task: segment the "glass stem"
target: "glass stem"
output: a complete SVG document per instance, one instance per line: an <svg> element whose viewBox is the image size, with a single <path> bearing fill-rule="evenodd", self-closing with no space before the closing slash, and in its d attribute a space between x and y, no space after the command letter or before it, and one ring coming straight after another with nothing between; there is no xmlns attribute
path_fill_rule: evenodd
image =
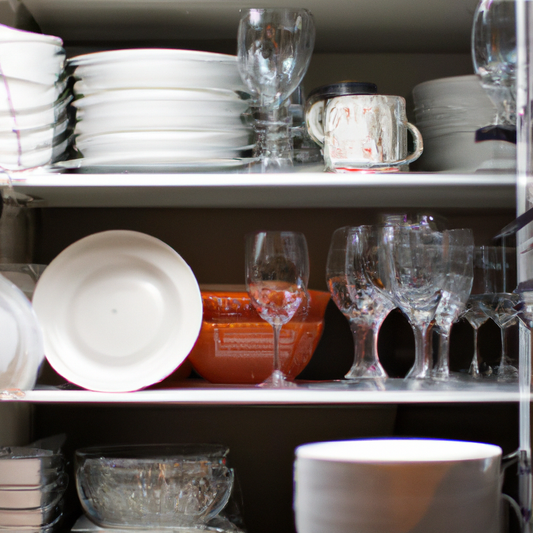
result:
<svg viewBox="0 0 533 533"><path fill-rule="evenodd" d="M279 351L279 347L280 333L282 325L274 323L272 326L273 328L274 347L273 356L273 375L282 375L280 362Z"/></svg>
<svg viewBox="0 0 533 533"><path fill-rule="evenodd" d="M369 326L365 324L350 322L350 326L354 342L354 361L352 366L345 376L345 379L388 377L386 373L379 361L377 351L377 333L375 325ZM377 326L377 330L379 330L380 322Z"/></svg>
<svg viewBox="0 0 533 533"><path fill-rule="evenodd" d="M474 338L474 351L473 356L469 370L469 373L472 377L477 378L481 377L479 367L480 357L479 359L478 336L478 328L473 328Z"/></svg>
<svg viewBox="0 0 533 533"><path fill-rule="evenodd" d="M253 113L254 121L254 127L256 134L256 143L253 155L260 159L261 167L264 172L269 172L282 171L285 169L289 169L293 166L292 157L293 150L290 129L292 122L292 118L289 112L288 101L278 107L270 108L256 108Z"/></svg>
<svg viewBox="0 0 533 533"><path fill-rule="evenodd" d="M433 375L438 379L445 380L449 379L449 356L450 342L451 326L446 326L445 328L441 328L439 334L439 340L437 364Z"/></svg>
<svg viewBox="0 0 533 533"><path fill-rule="evenodd" d="M406 379L424 379L430 376L431 370L431 345L429 342L429 334L430 329L428 324L423 324L421 325L413 326L415 341L415 362L413 366L406 376Z"/></svg>

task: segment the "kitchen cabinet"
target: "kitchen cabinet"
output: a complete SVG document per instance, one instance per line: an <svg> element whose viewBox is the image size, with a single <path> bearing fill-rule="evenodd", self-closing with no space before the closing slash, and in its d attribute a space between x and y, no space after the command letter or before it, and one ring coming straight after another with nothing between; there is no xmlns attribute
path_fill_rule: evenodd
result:
<svg viewBox="0 0 533 533"><path fill-rule="evenodd" d="M518 385L488 382L454 385L407 384L397 377L379 386L346 386L326 381L341 378L351 361L351 341L342 318L332 309L318 352L319 359L307 374L308 381L297 390L281 391L242 387L205 385L197 380L131 393L97 393L64 386L59 377L46 367L36 391L27 391L22 398L0 402L2 444L24 443L56 433L65 433L67 454L82 446L125 442L183 442L220 441L230 446L230 460L239 476L243 518L250 533L292 532L292 464L294 448L303 442L388 435L456 438L499 443L507 454L518 448ZM87 235L108 229L130 229L149 233L175 248L188 263L201 284L244 282L244 233L259 228L298 230L307 234L311 259L310 288L325 290L325 265L330 236L336 227L377 222L382 214L393 212L428 212L445 217L450 227L473 227L477 244L489 244L493 236L516 216L516 177L512 174L432 174L417 172L415 165L410 173L346 175L325 174L316 168L296 167L292 173L269 175L246 173L152 173L26 172L0 177L5 192L24 199L38 216L34 261L47 264L69 244ZM471 22L476 0L334 1L310 0L306 6L314 13L317 25L316 51L304 83L306 89L348 78L376 82L380 92L402 95L410 102L412 86L429 79L472 73L469 43ZM239 2L196 2L68 0L26 0L26 6L44 32L62 36L69 56L93 50L142 46L182 47L234 53ZM394 328L382 334L390 359L412 356L409 341L401 343ZM511 472L505 488L516 496L516 476ZM253 6L283 5L277 1L253 2Z"/></svg>

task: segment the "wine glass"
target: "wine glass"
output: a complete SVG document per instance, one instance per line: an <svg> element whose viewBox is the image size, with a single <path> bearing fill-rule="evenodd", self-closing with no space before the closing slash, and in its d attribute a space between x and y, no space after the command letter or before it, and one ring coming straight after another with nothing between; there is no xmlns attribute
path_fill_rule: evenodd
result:
<svg viewBox="0 0 533 533"><path fill-rule="evenodd" d="M478 339L479 329L489 318L483 310L481 304L478 294L472 294L467 302L465 310L462 316L466 319L472 328L474 333L474 350L469 370L469 374L476 379L481 378L480 365L481 358L480 357Z"/></svg>
<svg viewBox="0 0 533 533"><path fill-rule="evenodd" d="M395 307L391 300L379 293L365 273L366 250L371 246L377 246L376 235L371 226L361 226L357 227L343 227L335 230L332 237L327 260L326 273L326 281L334 302L348 320L354 341L354 362L344 378L350 380L361 378L386 378L387 374L379 360L377 349L377 336L382 323L391 310Z"/></svg>
<svg viewBox="0 0 533 533"><path fill-rule="evenodd" d="M243 81L251 93L253 100L254 125L257 137L253 156L259 158L263 171L276 171L292 167L292 148L290 131L291 117L288 108L288 98L296 90L307 70L313 50L315 38L315 29L313 15L307 9L274 8L253 9L244 10L238 27L238 67Z"/></svg>
<svg viewBox="0 0 533 533"><path fill-rule="evenodd" d="M415 338L415 362L405 379L423 379L431 376L432 366L431 344L429 334L431 324L441 297L441 293L445 283L447 266L443 233L431 230L430 226L415 224L388 225L382 229L381 248L382 257L380 261L382 271L380 279L390 293L394 295L399 307L406 315L413 329Z"/></svg>
<svg viewBox="0 0 533 533"><path fill-rule="evenodd" d="M512 0L480 0L474 15L472 34L472 56L474 69L481 79L481 84L496 108L495 125L505 132L506 127L515 133L516 120L516 3Z"/></svg>
<svg viewBox="0 0 533 533"><path fill-rule="evenodd" d="M476 258L476 267L481 269L483 278L482 293L477 296L482 311L497 324L501 333L501 357L497 371L498 381L504 381L516 379L518 375L518 370L512 363L507 350L507 338L508 328L518 322L518 306L520 299L519 295L513 292L516 288L516 248L500 246L480 246Z"/></svg>
<svg viewBox="0 0 533 533"><path fill-rule="evenodd" d="M307 288L309 273L309 264L307 244L304 234L286 231L261 231L246 236L245 250L246 264L246 287L253 306L262 318L272 326L274 335L273 371L270 377L259 386L268 387L285 387L294 385L284 374L281 369L279 351L279 339L282 326L291 320L299 309L306 308L308 300Z"/></svg>
<svg viewBox="0 0 533 533"><path fill-rule="evenodd" d="M453 324L459 317L464 310L472 288L473 278L473 268L474 240L472 230L468 229L445 230L443 243L446 249L447 263L446 276L440 299L435 315L435 323L439 333L439 347L436 365L433 371L433 377L440 380L447 380L449 376L449 349L450 335Z"/></svg>

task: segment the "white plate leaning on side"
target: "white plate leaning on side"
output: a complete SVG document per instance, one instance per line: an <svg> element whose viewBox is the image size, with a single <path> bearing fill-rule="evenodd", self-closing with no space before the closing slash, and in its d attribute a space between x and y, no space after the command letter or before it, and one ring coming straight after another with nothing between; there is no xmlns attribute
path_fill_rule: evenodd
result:
<svg viewBox="0 0 533 533"><path fill-rule="evenodd" d="M158 382L168 376L185 360L197 339L202 322L202 302L199 286L189 266L170 246L151 236L134 231L114 230L90 235L70 245L52 261L37 283L32 304L44 331L45 354L52 367L67 380L86 389L104 392L124 392L138 390Z"/></svg>

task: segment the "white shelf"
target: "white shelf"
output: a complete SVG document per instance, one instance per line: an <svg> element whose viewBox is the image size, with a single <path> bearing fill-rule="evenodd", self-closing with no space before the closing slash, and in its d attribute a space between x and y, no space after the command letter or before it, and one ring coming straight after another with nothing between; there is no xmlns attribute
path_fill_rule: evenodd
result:
<svg viewBox="0 0 533 533"><path fill-rule="evenodd" d="M202 174L198 173L178 174L116 174L24 173L14 174L11 183L16 192L40 200L35 205L53 207L217 207L221 208L242 207L250 208L347 207L478 208L513 208L516 204L516 179L514 175L489 174L433 174L411 173L387 174L335 174L319 172L295 172L288 174ZM10 185L5 179L0 184Z"/></svg>
<svg viewBox="0 0 533 533"><path fill-rule="evenodd" d="M490 380L482 380L476 383L469 380L461 380L444 383L424 381L407 381L400 379L389 379L379 382L372 381L356 383L332 382L300 383L296 388L276 390L249 386L220 386L201 383L185 385L181 388L149 390L124 393L106 393L81 390L63 390L49 387L26 392L17 397L3 401L18 401L36 403L81 403L148 404L215 405L281 405L346 405L369 404L434 403L478 403L519 402L518 383L500 383Z"/></svg>

